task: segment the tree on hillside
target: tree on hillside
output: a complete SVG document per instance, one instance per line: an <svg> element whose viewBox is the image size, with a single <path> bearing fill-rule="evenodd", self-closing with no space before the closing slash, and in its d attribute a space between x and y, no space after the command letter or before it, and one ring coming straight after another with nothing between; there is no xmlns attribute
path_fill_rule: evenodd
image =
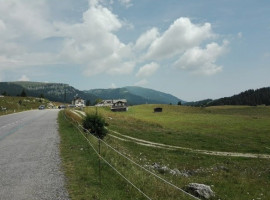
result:
<svg viewBox="0 0 270 200"><path fill-rule="evenodd" d="M7 96L7 92L5 91L3 91L2 94L3 96Z"/></svg>
<svg viewBox="0 0 270 200"><path fill-rule="evenodd" d="M182 105L181 101L178 101L178 105Z"/></svg>
<svg viewBox="0 0 270 200"><path fill-rule="evenodd" d="M40 98L44 98L44 95L42 94L40 94Z"/></svg>
<svg viewBox="0 0 270 200"><path fill-rule="evenodd" d="M22 97L27 97L27 95L24 89L23 89L20 95Z"/></svg>

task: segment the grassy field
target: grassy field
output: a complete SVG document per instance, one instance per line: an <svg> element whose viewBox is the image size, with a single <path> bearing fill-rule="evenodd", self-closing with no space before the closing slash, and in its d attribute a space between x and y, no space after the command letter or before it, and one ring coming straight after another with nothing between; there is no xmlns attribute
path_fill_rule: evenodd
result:
<svg viewBox="0 0 270 200"><path fill-rule="evenodd" d="M108 108L99 108L98 113L104 116L108 124L108 128L125 135L154 142L196 149L234 152L270 154L270 107L229 106L200 108L160 105L163 109L163 113L153 113L153 108L158 105L143 105L130 107L128 112L122 113L112 113ZM216 195L213 199L270 199L269 185L270 181L270 159L221 156L213 156L185 150L172 150L146 146L130 141L124 141L111 136L120 136L109 130L109 135L105 137L105 141L133 160L181 188L185 188L186 184L195 182L210 185ZM98 158L81 135L77 132L72 125L60 117L59 120L62 139L61 148L64 161L64 168L68 178L69 191L73 199L146 199L128 184L114 171L102 162L102 184L99 186L98 175ZM101 154L114 166L153 199L190 199L187 196L156 179L106 147L102 145ZM171 169L178 169L182 174L174 175L166 171L152 169L153 162ZM97 150L97 141L90 136L89 138ZM86 108L86 112L95 112L95 108ZM72 116L79 121L79 116ZM76 154L72 154L73 150Z"/></svg>
<svg viewBox="0 0 270 200"><path fill-rule="evenodd" d="M12 97L6 96L0 98L0 106L5 108L7 109L2 111L0 107L0 115L10 114L11 113L24 111L26 110L37 109L41 104L45 105L50 102L49 101L45 99L43 99L32 97Z"/></svg>
<svg viewBox="0 0 270 200"><path fill-rule="evenodd" d="M100 109L100 113L113 119L109 121L110 128L120 132L134 137L161 143L192 148L210 150L226 151L250 153L270 153L270 107L227 106L202 108L179 106L171 106L163 105L163 113L153 113L153 108L158 105L144 105L140 106L130 107L128 112L124 113L112 113L108 110L104 109Z"/></svg>

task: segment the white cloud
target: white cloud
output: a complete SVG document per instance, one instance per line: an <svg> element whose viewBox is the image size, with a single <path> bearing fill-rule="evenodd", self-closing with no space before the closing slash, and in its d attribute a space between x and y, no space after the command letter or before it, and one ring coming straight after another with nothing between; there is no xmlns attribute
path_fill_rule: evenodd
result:
<svg viewBox="0 0 270 200"><path fill-rule="evenodd" d="M42 0L38 1L30 0L26 3L22 1L12 0L7 1L0 1L0 17L2 21L6 26L6 32L5 37L12 39L36 39L45 38L49 37L53 35L55 30L53 26L49 20L48 8L46 2L47 1Z"/></svg>
<svg viewBox="0 0 270 200"><path fill-rule="evenodd" d="M49 8L52 5L45 0L36 1L30 0L26 2L14 0L0 0L0 71L10 70L10 69L63 64L73 65L79 68L78 72L88 76L105 73L113 75L131 74L137 64L144 63L150 63L140 68L136 76L142 78L150 76L156 71L159 66L159 62L169 65L175 62L175 66L182 69L197 70L196 67L189 65L184 62L191 55L193 51L210 51L201 47L207 40L215 38L209 23L201 24L194 24L187 18L180 18L174 21L168 29L162 33L159 33L158 28L154 27L144 33L136 40L135 44L125 44L117 37L117 32L128 24L126 21L121 19L109 9L105 7L106 3L102 0L89 0L89 8L83 12L80 21L55 21L50 12L56 12ZM218 69L215 63L219 55L207 62L200 58L203 63L199 66L205 66L206 71L215 71L210 69ZM46 39L57 38L59 47L55 48L54 44L47 48ZM132 5L131 0L117 0L126 5ZM42 43L46 43L45 48L39 48ZM54 48L54 52L50 51Z"/></svg>
<svg viewBox="0 0 270 200"><path fill-rule="evenodd" d="M222 66L216 65L215 63L218 57L219 57L225 53L228 42L224 41L223 45L221 46L216 43L213 43L207 44L205 49L199 48L201 47L195 47L191 49L186 51L174 64L175 67L188 70L191 70L197 73L209 75L211 75L221 71L222 70Z"/></svg>
<svg viewBox="0 0 270 200"><path fill-rule="evenodd" d="M143 50L148 47L149 47L150 44L158 38L159 34L158 30L156 29L158 28L153 28L149 30L145 33L140 36L137 40L134 48L138 51Z"/></svg>
<svg viewBox="0 0 270 200"><path fill-rule="evenodd" d="M35 66L43 66L49 64L70 64L70 62L76 66L80 65L83 69L83 73L88 76L100 73L117 74L128 74L132 72L135 64L132 60L132 51L130 46L121 42L115 33L127 23L122 21L106 7L102 6L98 0L89 0L89 9L83 13L81 22L65 23L61 21L53 21L50 17L47 7L47 1L43 0L39 1L30 0L25 3L19 1L11 0L9 1L0 1L0 69ZM51 53L49 49L47 52L43 50L39 53L39 49L34 45L41 43L48 37L57 37L63 39L60 48L57 52Z"/></svg>
<svg viewBox="0 0 270 200"><path fill-rule="evenodd" d="M200 25L195 24L191 23L190 18L180 18L175 20L173 24L159 37L152 42L149 48L145 58L150 59L158 60L166 58L170 58L178 54L182 53L188 49L198 45L202 42L214 36L211 30L211 24L207 23Z"/></svg>
<svg viewBox="0 0 270 200"><path fill-rule="evenodd" d="M90 8L83 14L83 22L71 26L68 24L61 24L59 25L62 32L67 38L64 45L63 52L61 53L62 57L69 59L74 62L86 66L85 71L84 69L85 74L89 76L101 73L116 74L128 74L133 71L134 65L130 58L132 54L130 46L121 42L113 32L119 30L123 25L116 15L113 14L110 10L95 2L90 1Z"/></svg>
<svg viewBox="0 0 270 200"><path fill-rule="evenodd" d="M157 63L153 62L152 63L144 65L144 66L140 68L136 75L138 77L148 77L154 74L155 72L159 67L159 65Z"/></svg>
<svg viewBox="0 0 270 200"><path fill-rule="evenodd" d="M134 84L136 86L143 86L147 84L149 82L145 79L143 79L139 81Z"/></svg>
<svg viewBox="0 0 270 200"><path fill-rule="evenodd" d="M22 75L18 80L19 81L30 81L30 80L26 75Z"/></svg>

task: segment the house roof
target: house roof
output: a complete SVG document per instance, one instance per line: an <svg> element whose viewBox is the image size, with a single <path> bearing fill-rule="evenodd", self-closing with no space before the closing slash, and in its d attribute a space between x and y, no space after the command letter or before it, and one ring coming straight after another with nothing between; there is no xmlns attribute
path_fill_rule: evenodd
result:
<svg viewBox="0 0 270 200"><path fill-rule="evenodd" d="M114 103L120 102L127 103L127 100L125 99L120 99L116 100L113 100L113 104Z"/></svg>

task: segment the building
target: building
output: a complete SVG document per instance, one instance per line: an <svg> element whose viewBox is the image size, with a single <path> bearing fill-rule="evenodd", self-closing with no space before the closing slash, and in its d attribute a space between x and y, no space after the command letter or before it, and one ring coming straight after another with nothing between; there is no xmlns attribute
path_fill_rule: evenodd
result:
<svg viewBox="0 0 270 200"><path fill-rule="evenodd" d="M113 101L115 100L103 100L97 104L96 105L96 106L101 107L111 107L113 105Z"/></svg>
<svg viewBox="0 0 270 200"><path fill-rule="evenodd" d="M83 99L79 97L75 97L73 101L72 100L72 105L74 105L76 107L85 107L85 100L83 100Z"/></svg>
<svg viewBox="0 0 270 200"><path fill-rule="evenodd" d="M103 100L99 103L95 105L98 107L111 107L111 110L114 111L126 111L128 110L127 101L126 99L121 99L115 100L111 99L113 100Z"/></svg>
<svg viewBox="0 0 270 200"><path fill-rule="evenodd" d="M120 99L118 100L113 100L112 104L113 102L113 105L111 107L111 111L115 112L122 111L127 111L128 109L127 100L125 99Z"/></svg>
<svg viewBox="0 0 270 200"><path fill-rule="evenodd" d="M163 109L160 107L156 107L155 109L154 107L154 112L162 112Z"/></svg>

